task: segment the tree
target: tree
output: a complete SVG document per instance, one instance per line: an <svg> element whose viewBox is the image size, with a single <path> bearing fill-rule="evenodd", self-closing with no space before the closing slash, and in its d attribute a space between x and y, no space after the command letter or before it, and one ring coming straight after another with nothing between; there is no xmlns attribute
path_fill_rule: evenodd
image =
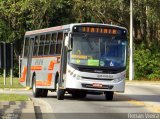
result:
<svg viewBox="0 0 160 119"><path fill-rule="evenodd" d="M61 25L66 24L78 22L86 22L105 23L119 25L125 27L129 30L129 5L130 0L0 0L0 39L7 42L14 42L16 46L16 52L15 52L17 60L20 53L24 35L26 31ZM133 18L134 32L135 54L136 59L135 64L137 72L143 72L143 75L136 74L139 77L143 76L151 77L155 76L159 73L153 73L158 71L160 65L159 60L160 60L159 56L160 48L160 15L159 13L160 9L159 4L160 6L160 0L133 0ZM145 59L147 65L148 61L153 66L145 65L145 70L139 67L143 65L140 61L144 60L143 58L148 58L152 61L146 60ZM142 57L138 57L144 53L148 53ZM144 71L150 71L148 72Z"/></svg>

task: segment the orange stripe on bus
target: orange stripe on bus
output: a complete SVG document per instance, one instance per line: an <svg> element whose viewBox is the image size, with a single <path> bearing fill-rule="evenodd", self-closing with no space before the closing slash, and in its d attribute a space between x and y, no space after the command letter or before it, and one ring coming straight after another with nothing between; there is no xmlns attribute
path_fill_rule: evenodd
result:
<svg viewBox="0 0 160 119"><path fill-rule="evenodd" d="M48 75L47 80L43 81L38 80L40 81L36 81L36 86L50 86L51 85L52 77L53 74L52 73L48 73ZM48 67L48 70L53 70L54 68L54 64L58 62L55 61L50 61L50 63Z"/></svg>
<svg viewBox="0 0 160 119"><path fill-rule="evenodd" d="M62 56L56 56L50 55L52 56L34 56L31 58L60 58Z"/></svg>
<svg viewBox="0 0 160 119"><path fill-rule="evenodd" d="M49 84L45 81L36 81L36 86L50 86L50 84Z"/></svg>
<svg viewBox="0 0 160 119"><path fill-rule="evenodd" d="M48 70L53 70L54 68L54 64L58 63L55 61L51 61L48 67Z"/></svg>
<svg viewBox="0 0 160 119"><path fill-rule="evenodd" d="M42 81L38 80L37 82L36 80L36 86L50 86L51 85L52 77L52 73L49 73L47 79L48 80Z"/></svg>
<svg viewBox="0 0 160 119"><path fill-rule="evenodd" d="M25 82L26 75L27 71L27 67L25 66L23 70L22 75L20 79L20 82Z"/></svg>
<svg viewBox="0 0 160 119"><path fill-rule="evenodd" d="M52 77L52 73L48 73L48 75L47 80L43 81L38 80L40 81L36 81L36 85L39 86L50 86L51 85ZM22 73L22 77L20 78L20 82L25 82L26 75L27 71L27 67L25 66ZM54 64L55 64L58 62L53 60L51 61L50 62L50 63L48 67L48 70L53 70L54 68ZM42 66L31 66L31 70L42 70Z"/></svg>
<svg viewBox="0 0 160 119"><path fill-rule="evenodd" d="M36 85L39 86L50 86L51 85L52 77L52 73L48 73L48 75L47 80L43 81L36 81ZM50 63L48 67L48 70L53 70L54 68L54 64L58 63L55 61L50 61Z"/></svg>
<svg viewBox="0 0 160 119"><path fill-rule="evenodd" d="M31 70L42 70L42 66L31 66Z"/></svg>

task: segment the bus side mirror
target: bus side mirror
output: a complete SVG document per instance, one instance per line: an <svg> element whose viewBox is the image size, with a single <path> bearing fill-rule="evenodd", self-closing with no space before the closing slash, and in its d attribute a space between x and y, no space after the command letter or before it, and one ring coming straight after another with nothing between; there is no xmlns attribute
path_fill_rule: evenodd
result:
<svg viewBox="0 0 160 119"><path fill-rule="evenodd" d="M70 36L66 36L65 39L65 46L67 47L68 51L72 51L72 40L71 42L72 39L68 37Z"/></svg>

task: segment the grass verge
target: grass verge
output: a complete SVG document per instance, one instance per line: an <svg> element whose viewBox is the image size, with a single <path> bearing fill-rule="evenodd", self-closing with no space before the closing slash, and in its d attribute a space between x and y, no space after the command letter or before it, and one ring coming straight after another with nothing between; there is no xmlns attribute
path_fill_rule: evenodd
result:
<svg viewBox="0 0 160 119"><path fill-rule="evenodd" d="M24 95L14 94L0 94L0 101L28 101L28 96Z"/></svg>
<svg viewBox="0 0 160 119"><path fill-rule="evenodd" d="M4 85L4 80L2 76L0 78L0 87L1 89L8 88L13 88L11 89L16 88L25 88L19 83L19 79L17 78L13 78L13 84L11 87L10 81L10 77L7 77L6 80L6 85Z"/></svg>

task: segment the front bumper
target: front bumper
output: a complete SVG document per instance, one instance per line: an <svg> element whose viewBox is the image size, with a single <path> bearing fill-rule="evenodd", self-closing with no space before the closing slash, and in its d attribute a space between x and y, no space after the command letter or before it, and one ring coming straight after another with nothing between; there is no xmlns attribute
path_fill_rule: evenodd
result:
<svg viewBox="0 0 160 119"><path fill-rule="evenodd" d="M114 83L110 81L104 81L100 80L102 81L96 80L85 80L83 79L79 80L72 77L68 77L65 84L65 88L68 89L74 89L89 90L104 91L109 91L120 92L124 92L125 88L125 80L122 80L116 83ZM94 85L94 84L98 84L102 86L101 87L95 86Z"/></svg>

